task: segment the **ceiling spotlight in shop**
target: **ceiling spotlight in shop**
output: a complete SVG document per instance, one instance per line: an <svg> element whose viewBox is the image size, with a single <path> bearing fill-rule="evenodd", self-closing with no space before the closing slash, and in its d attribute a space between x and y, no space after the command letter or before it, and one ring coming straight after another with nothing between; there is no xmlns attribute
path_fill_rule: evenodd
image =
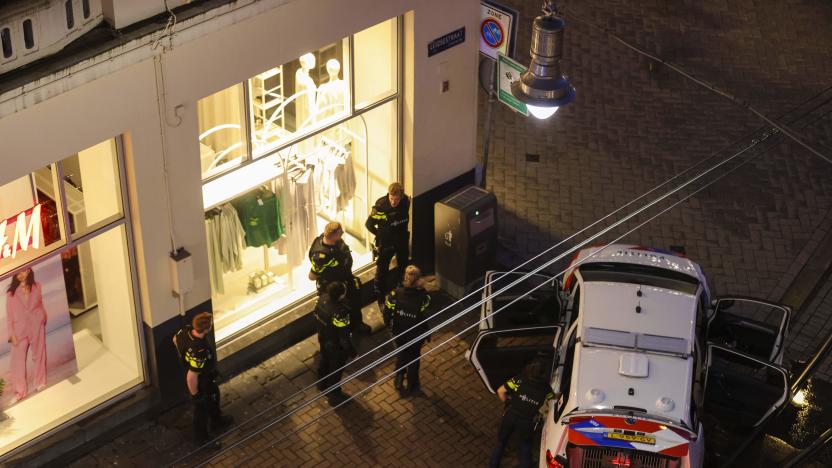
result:
<svg viewBox="0 0 832 468"><path fill-rule="evenodd" d="M545 119L551 117L559 108L573 101L577 92L560 70L560 63L563 47L563 37L565 22L555 14L554 2L546 1L543 6L544 15L536 17L533 23L533 29L530 48L531 62L527 70L521 75L520 79L511 84L511 93L518 99L526 104L530 113L538 119Z"/></svg>

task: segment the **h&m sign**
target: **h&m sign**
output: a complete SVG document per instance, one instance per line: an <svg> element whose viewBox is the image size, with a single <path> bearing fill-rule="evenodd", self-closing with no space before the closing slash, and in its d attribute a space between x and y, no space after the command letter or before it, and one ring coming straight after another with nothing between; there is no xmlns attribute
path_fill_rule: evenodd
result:
<svg viewBox="0 0 832 468"><path fill-rule="evenodd" d="M29 248L36 249L42 248L41 241L41 203L31 208L24 211L15 216L0 222L0 260L10 258L16 258L18 250L26 252Z"/></svg>

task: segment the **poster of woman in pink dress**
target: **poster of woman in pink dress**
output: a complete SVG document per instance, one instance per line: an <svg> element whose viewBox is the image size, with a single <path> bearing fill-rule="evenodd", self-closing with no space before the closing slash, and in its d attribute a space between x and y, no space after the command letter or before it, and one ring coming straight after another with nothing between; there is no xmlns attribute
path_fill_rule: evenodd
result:
<svg viewBox="0 0 832 468"><path fill-rule="evenodd" d="M5 293L0 306L0 327L6 328L0 337L8 338L0 344L0 376L5 382L3 394L0 398L0 408L5 409L61 380L75 373L77 367L64 279L60 258L56 257L30 268L23 269L0 283L0 292Z"/></svg>

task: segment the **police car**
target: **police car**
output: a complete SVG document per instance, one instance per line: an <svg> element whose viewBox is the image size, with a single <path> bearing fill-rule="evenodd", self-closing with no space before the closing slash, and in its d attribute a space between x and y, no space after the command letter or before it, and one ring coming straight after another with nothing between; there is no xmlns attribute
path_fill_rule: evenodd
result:
<svg viewBox="0 0 832 468"><path fill-rule="evenodd" d="M712 298L706 279L699 265L679 254L631 245L586 248L577 254L560 282L543 275L533 275L499 296L492 293L522 277L524 273L488 272L484 294L483 317L516 300L496 316L484 320L467 356L491 393L537 356L544 356L552 362L551 383L554 396L547 404L540 445L540 467L703 467L706 436L701 422L704 414L723 423L750 429L789 400L789 374L780 366L791 310L785 306L749 297ZM543 283L532 295L523 293Z"/></svg>

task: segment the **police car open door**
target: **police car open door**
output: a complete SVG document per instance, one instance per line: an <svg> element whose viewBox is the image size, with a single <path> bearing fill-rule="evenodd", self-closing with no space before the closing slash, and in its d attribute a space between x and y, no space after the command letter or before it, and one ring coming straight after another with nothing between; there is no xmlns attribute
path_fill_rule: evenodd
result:
<svg viewBox="0 0 832 468"><path fill-rule="evenodd" d="M782 368L766 360L719 345L709 344L707 351L707 366L704 391L704 411L712 417L731 426L749 428L757 426L770 415L789 401L790 387L788 373Z"/></svg>
<svg viewBox="0 0 832 468"><path fill-rule="evenodd" d="M485 285L482 296L483 301L481 309L481 329L504 329L525 326L531 326L553 324L559 321L561 309L559 297L557 280L548 275L536 274L529 274L525 272L513 272L487 271L485 278ZM493 294L504 288L509 288L500 294ZM516 285L510 286L517 280L521 280ZM492 315L496 311L500 312Z"/></svg>
<svg viewBox="0 0 832 468"><path fill-rule="evenodd" d="M539 356L553 364L556 357L556 351L560 339L561 327L552 325L545 326L523 327L499 330L485 330L479 332L468 354L468 358L481 377L487 389L493 393L509 379L519 374L532 359Z"/></svg>
<svg viewBox="0 0 832 468"><path fill-rule="evenodd" d="M787 306L774 303L759 299L744 297L723 297L715 300L708 319L707 330L707 342L720 344L764 360L778 364L782 363L783 350L792 310Z"/></svg>

